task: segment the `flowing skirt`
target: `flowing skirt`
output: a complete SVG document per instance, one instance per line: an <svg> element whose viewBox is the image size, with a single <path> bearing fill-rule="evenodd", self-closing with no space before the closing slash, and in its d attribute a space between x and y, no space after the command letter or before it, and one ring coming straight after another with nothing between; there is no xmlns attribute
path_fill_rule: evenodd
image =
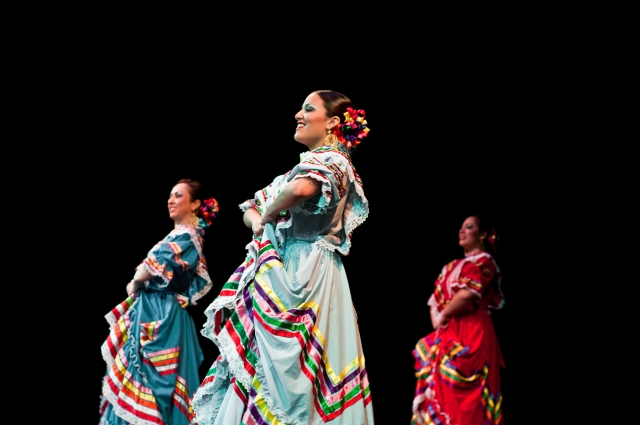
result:
<svg viewBox="0 0 640 425"><path fill-rule="evenodd" d="M264 235L247 245L248 254L244 263L237 269L216 299L205 311L208 319L201 333L217 343L220 353L192 400L197 424L202 425L259 424L315 425L329 423L337 425L374 425L370 390L357 321L344 268L339 254L317 244L303 242L288 244L284 252L279 253L271 225Z"/></svg>
<svg viewBox="0 0 640 425"><path fill-rule="evenodd" d="M100 409L101 416L100 425L123 425L127 424L142 425L188 425L194 416L190 401L200 382L198 368L204 359L192 318L180 304L175 294L159 292L141 292L126 299L105 316L110 325L110 333L102 347L102 352L107 368L103 381Z"/></svg>
<svg viewBox="0 0 640 425"><path fill-rule="evenodd" d="M416 388L413 404L413 413L411 424L485 425L504 425L502 414L502 397L500 389L500 368L505 366L491 317L485 308L463 316L454 318L444 327L420 339L413 350L415 360Z"/></svg>

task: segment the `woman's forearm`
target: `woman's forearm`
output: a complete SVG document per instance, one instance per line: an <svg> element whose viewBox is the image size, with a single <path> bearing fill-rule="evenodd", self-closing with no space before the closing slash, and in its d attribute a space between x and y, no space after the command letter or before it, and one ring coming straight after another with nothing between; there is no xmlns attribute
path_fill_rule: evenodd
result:
<svg viewBox="0 0 640 425"><path fill-rule="evenodd" d="M321 188L321 183L313 178L298 178L287 185L281 190L274 201L266 210L263 222L275 221L280 212L284 211L299 205L319 192Z"/></svg>
<svg viewBox="0 0 640 425"><path fill-rule="evenodd" d="M243 222L248 228L252 228L255 222L259 223L262 217L261 215L256 209L252 208L249 208L244 212L243 217Z"/></svg>
<svg viewBox="0 0 640 425"><path fill-rule="evenodd" d="M145 282L151 279L152 275L148 271L143 268L138 268L135 274L133 279L127 284L126 289L128 295L136 293L141 289L146 288Z"/></svg>
<svg viewBox="0 0 640 425"><path fill-rule="evenodd" d="M139 268L136 272L132 281L139 285L141 285L146 281L150 280L153 276L148 271L143 268Z"/></svg>
<svg viewBox="0 0 640 425"><path fill-rule="evenodd" d="M437 308L433 307L430 310L430 315L432 326L435 330L436 329L439 322L439 314L437 310Z"/></svg>
<svg viewBox="0 0 640 425"><path fill-rule="evenodd" d="M450 320L454 316L459 312L469 303L473 301L476 297L472 292L467 289L463 288L458 291L447 305L442 312L442 319L446 321Z"/></svg>

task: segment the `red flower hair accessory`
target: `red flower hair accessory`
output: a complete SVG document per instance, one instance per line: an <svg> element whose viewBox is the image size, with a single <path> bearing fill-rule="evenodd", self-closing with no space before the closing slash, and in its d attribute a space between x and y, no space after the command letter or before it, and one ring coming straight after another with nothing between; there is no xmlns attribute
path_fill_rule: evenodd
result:
<svg viewBox="0 0 640 425"><path fill-rule="evenodd" d="M500 238L499 237L495 229L492 229L488 236L487 236L485 240L490 244L494 252L497 252L497 243Z"/></svg>
<svg viewBox="0 0 640 425"><path fill-rule="evenodd" d="M216 217L219 210L218 202L213 198L209 198L211 199L204 200L200 208L202 217L207 223L207 224L211 225L213 219Z"/></svg>
<svg viewBox="0 0 640 425"><path fill-rule="evenodd" d="M349 107L345 113L345 122L340 124L335 128L334 133L340 142L349 152L355 149L363 140L368 134L370 130L367 126L367 122L365 119L365 111L361 109L357 110Z"/></svg>

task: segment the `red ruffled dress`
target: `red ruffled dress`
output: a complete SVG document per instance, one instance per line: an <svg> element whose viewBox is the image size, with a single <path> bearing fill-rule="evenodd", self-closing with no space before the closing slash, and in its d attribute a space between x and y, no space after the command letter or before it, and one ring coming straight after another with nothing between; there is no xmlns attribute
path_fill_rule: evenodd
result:
<svg viewBox="0 0 640 425"><path fill-rule="evenodd" d="M455 315L447 325L420 339L413 350L415 361L416 386L411 424L486 425L504 425L502 414L502 398L500 386L500 369L505 365L489 310L502 308L504 298L500 288L501 272L491 254L483 253L455 260L445 265L435 283L435 289L428 303L434 315L440 314L460 288L466 288L478 297L475 301L466 305L465 310Z"/></svg>

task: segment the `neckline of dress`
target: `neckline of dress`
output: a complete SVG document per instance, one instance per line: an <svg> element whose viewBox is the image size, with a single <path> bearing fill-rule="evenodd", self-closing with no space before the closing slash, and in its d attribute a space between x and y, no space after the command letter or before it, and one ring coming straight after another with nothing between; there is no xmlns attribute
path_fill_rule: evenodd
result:
<svg viewBox="0 0 640 425"><path fill-rule="evenodd" d="M479 251L481 252L470 254L466 254L465 253L464 258L467 258L477 256L483 254L487 254L487 252L485 251Z"/></svg>

